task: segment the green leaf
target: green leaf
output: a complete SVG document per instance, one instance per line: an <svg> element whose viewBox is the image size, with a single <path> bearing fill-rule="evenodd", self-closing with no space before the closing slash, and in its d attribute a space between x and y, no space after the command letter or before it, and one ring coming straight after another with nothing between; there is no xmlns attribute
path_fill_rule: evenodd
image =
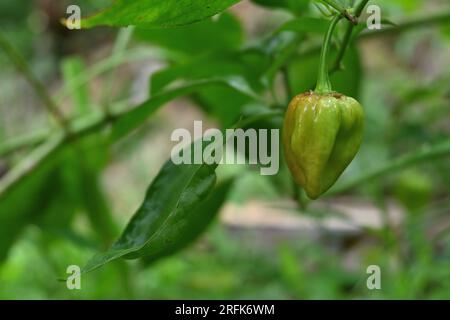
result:
<svg viewBox="0 0 450 320"><path fill-rule="evenodd" d="M142 27L151 28L172 27L185 25L200 21L212 16L239 2L241 0L143 0L136 0L132 1L126 0L116 0L111 6L92 16L82 20L82 28L89 28L100 25L115 26L123 26L134 25Z"/></svg>
<svg viewBox="0 0 450 320"><path fill-rule="evenodd" d="M259 51L253 50L238 52L227 52L215 53L199 57L185 63L178 64L160 71L154 74L151 79L151 94L156 94L160 92L170 84L177 80L184 80L188 81L214 78L221 77L242 77L251 87L253 91L257 92L262 90L262 85L260 81L260 76L264 68L268 64L267 57Z"/></svg>
<svg viewBox="0 0 450 320"><path fill-rule="evenodd" d="M78 183L79 191L79 195L92 227L106 246L107 245L111 244L118 233L115 223L110 211L109 206L99 182L99 175L92 171L91 171L86 167L81 165L79 168L79 179Z"/></svg>
<svg viewBox="0 0 450 320"><path fill-rule="evenodd" d="M271 62L268 68L266 69L262 78L262 82L268 87L273 88L273 84L276 76L280 69L284 67L291 58L291 57L296 55L296 51L299 45L304 38L304 36L300 34L289 32L276 32L273 36L259 44L259 47L264 48L265 52L270 56Z"/></svg>
<svg viewBox="0 0 450 320"><path fill-rule="evenodd" d="M41 214L49 202L53 192L53 187L58 186L51 183L54 177L56 161L56 157L51 157L56 150L55 147L60 139L54 139L36 149L29 158L25 159L20 165L8 173L0 182L0 261L5 259L9 249L26 225L30 223L34 216ZM29 168L34 161L39 161L46 158L46 161L41 161L39 165L26 173L18 183L9 182L23 168Z"/></svg>
<svg viewBox="0 0 450 320"><path fill-rule="evenodd" d="M243 38L243 31L240 22L231 14L226 12L220 15L218 19L210 19L197 23L178 28L144 29L140 28L135 31L135 37L139 40L151 43L151 44L179 53L183 53L189 57L207 52L236 49L242 44Z"/></svg>
<svg viewBox="0 0 450 320"><path fill-rule="evenodd" d="M67 182L67 188L70 186L72 193L72 197L77 204L87 215L92 227L99 236L100 240L106 245L110 245L112 241L116 236L118 231L111 215L107 199L105 197L99 183L99 173L103 169L107 162L106 156L108 153L108 143L101 134L94 134L83 138L83 139L72 144L65 149L65 164L63 173ZM85 155L82 159L79 154Z"/></svg>
<svg viewBox="0 0 450 320"><path fill-rule="evenodd" d="M188 62L164 69L154 74L151 80L151 93L158 93L170 84L178 80L194 80L205 79L213 77L242 77L255 92L261 92L263 88L260 78L268 63L267 56L261 52L256 50L248 50L250 51L211 54ZM217 118L223 126L228 126L234 123L240 114L242 107L252 101L254 98L235 88L228 87L219 84L198 90L194 98L203 109Z"/></svg>
<svg viewBox="0 0 450 320"><path fill-rule="evenodd" d="M49 138L49 141L38 148L28 157L12 170L7 173L0 181L0 260L5 257L10 246L25 225L29 223L29 215L40 212L40 205L47 202L46 197L51 197L52 193L48 187L52 180L50 176L60 160L60 154L66 147L72 148L72 141L66 141L62 148L61 143L64 138L60 133ZM165 103L177 97L191 93L199 89L215 84L219 84L233 88L251 96L258 97L252 90L245 80L238 77L229 77L204 80L192 82L173 89L162 92L141 105L131 110L113 115L117 117L112 126L112 142L128 133L144 122L149 116ZM96 116L91 119L85 119L74 125L74 130L84 135L80 138L85 140L103 131L102 120ZM101 159L94 159L92 161L101 163ZM91 162L87 157L86 161Z"/></svg>
<svg viewBox="0 0 450 320"><path fill-rule="evenodd" d="M32 174L29 178L6 197L0 200L0 261L3 261L7 256L9 250L16 239L20 236L22 231L25 226L32 222L33 215L41 213L45 208L50 199L53 190L47 182L53 178L53 172L47 168Z"/></svg>
<svg viewBox="0 0 450 320"><path fill-rule="evenodd" d="M226 200L232 185L233 180L228 180L218 184L207 198L199 204L194 213L193 211L189 218L189 222L185 221L178 223L177 228L171 226L165 230L161 230L161 234L165 234L164 235L152 241L153 245L150 251L145 253L150 255L145 258L145 262L150 263L155 261L161 258L175 253L188 246L198 238L208 227L217 215L220 209ZM155 248L162 248L157 251L152 250L153 246Z"/></svg>
<svg viewBox="0 0 450 320"><path fill-rule="evenodd" d="M89 113L89 104L90 106L88 87L86 83L82 85L78 86L76 81L79 75L85 72L86 68L83 59L79 57L73 57L67 58L62 62L62 72L64 80L65 90L66 90L72 93L72 97L76 108L76 115L83 115Z"/></svg>
<svg viewBox="0 0 450 320"><path fill-rule="evenodd" d="M206 228L212 220L224 202L232 181L224 182L215 188L217 164L185 164L177 165L168 160L151 184L141 206L134 215L119 239L108 251L96 255L87 263L82 272L87 273L119 258L135 259L146 256L147 261L153 261L181 249L197 238ZM273 117L275 112L261 112L261 114L243 120L237 123L236 127L248 126L253 122ZM188 148L194 148L198 142L194 142ZM204 148L211 143L205 143L201 146ZM195 153L191 149L191 155Z"/></svg>
<svg viewBox="0 0 450 320"><path fill-rule="evenodd" d="M198 93L193 96L194 101L208 114L215 118L220 124L222 128L230 127L239 118L241 110L247 104L255 100L251 98L247 95L245 95L231 88L218 85L213 86L199 90Z"/></svg>
<svg viewBox="0 0 450 320"><path fill-rule="evenodd" d="M41 228L45 232L51 232L60 234L70 232L70 226L73 219L78 210L78 205L77 196L74 192L73 183L77 178L77 172L73 170L73 167L69 164L67 160L63 160L55 169L53 174L47 180L52 182L43 187L44 192L48 194L47 199L43 198L41 199L42 207L33 218L33 222Z"/></svg>
<svg viewBox="0 0 450 320"><path fill-rule="evenodd" d="M216 172L217 164L187 164L177 165L168 160L151 184L141 206L134 215L119 239L108 251L95 255L86 265L83 269L84 273L89 272L119 258L133 259L145 256L151 261L179 250L192 241L205 230L207 226L214 217L225 200L229 187L229 181L213 189L216 182ZM252 122L274 117L274 112L262 112L262 113L239 122L235 127L249 126ZM187 148L195 148L197 142ZM211 143L203 143L204 148Z"/></svg>
<svg viewBox="0 0 450 320"><path fill-rule="evenodd" d="M213 85L220 85L232 88L254 99L258 100L261 98L252 89L243 77L233 76L235 77L221 77L188 82L173 88L169 88L163 92L159 93L140 105L129 111L116 115L117 119L113 124L112 141L114 141L122 137L130 132L146 121L148 117L164 104L178 97L190 94Z"/></svg>
<svg viewBox="0 0 450 320"><path fill-rule="evenodd" d="M284 9L289 10L297 14L301 14L306 12L307 11L310 0L251 0L254 2L259 5L271 8L280 8Z"/></svg>
<svg viewBox="0 0 450 320"><path fill-rule="evenodd" d="M347 50L343 60L344 69L336 72L330 76L332 84L334 90L357 99L360 97L361 80L363 74L360 57L358 50L356 46L350 46Z"/></svg>
<svg viewBox="0 0 450 320"><path fill-rule="evenodd" d="M199 219L196 215L202 201L204 201L212 189L216 181L215 169L217 165L197 164L189 164L176 165L169 159L160 171L148 189L144 201L129 223L119 239L108 251L95 255L86 265L82 272L89 272L109 262L122 257L133 259L146 255L156 255L179 245L178 237L183 237L183 231L193 227L192 218L195 223Z"/></svg>
<svg viewBox="0 0 450 320"><path fill-rule="evenodd" d="M300 17L289 21L284 24L279 28L279 32L284 31L294 31L298 33L312 33L325 34L327 30L329 22L325 19L316 18L312 17Z"/></svg>

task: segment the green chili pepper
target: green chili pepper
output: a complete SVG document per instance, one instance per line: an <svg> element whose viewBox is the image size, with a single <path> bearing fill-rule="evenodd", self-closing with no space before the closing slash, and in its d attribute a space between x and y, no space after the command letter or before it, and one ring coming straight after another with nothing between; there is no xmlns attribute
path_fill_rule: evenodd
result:
<svg viewBox="0 0 450 320"><path fill-rule="evenodd" d="M352 160L357 152L361 143L364 119L362 106L354 99L335 93L322 95L311 92L307 92L294 97L289 106L285 118L283 136L283 141L286 160L296 182L303 187L310 198L315 199L331 187Z"/></svg>

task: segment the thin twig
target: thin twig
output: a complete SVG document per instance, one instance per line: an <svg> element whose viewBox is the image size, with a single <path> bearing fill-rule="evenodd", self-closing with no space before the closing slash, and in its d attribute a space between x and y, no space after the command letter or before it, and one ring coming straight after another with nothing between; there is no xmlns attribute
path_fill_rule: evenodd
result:
<svg viewBox="0 0 450 320"><path fill-rule="evenodd" d="M353 32L355 24L348 24L345 33L341 46L339 50L335 61L330 71L332 73L341 69L342 67L342 61L345 55L345 53L349 44ZM358 19L369 0L361 0L355 9L355 17Z"/></svg>
<svg viewBox="0 0 450 320"><path fill-rule="evenodd" d="M9 139L0 145L0 157L6 156L14 152L24 148L34 146L39 144L48 138L50 134L50 130L45 129L43 130L35 131L35 132L28 134Z"/></svg>
<svg viewBox="0 0 450 320"><path fill-rule="evenodd" d="M19 71L23 74L29 83L33 88L43 102L48 112L54 116L54 117L59 123L63 128L67 128L66 125L67 124L63 114L57 105L48 93L45 87L42 83L33 73L29 68L28 64L22 56L13 46L5 36L0 31L0 46L15 65Z"/></svg>
<svg viewBox="0 0 450 320"><path fill-rule="evenodd" d="M134 26L129 26L129 27L121 29L118 33L112 52L111 59L116 60L114 59L120 60L124 55L127 47L129 43L134 30ZM111 96L113 92L113 84L114 80L115 70L111 70L107 76L105 85L103 89L103 94L102 101L101 105L103 106L103 110L106 114L110 114L110 108Z"/></svg>
<svg viewBox="0 0 450 320"><path fill-rule="evenodd" d="M342 43L340 47L337 55L332 67L330 68L329 72L332 73L342 69L342 61L344 57L353 32L353 25L349 24L346 29Z"/></svg>
<svg viewBox="0 0 450 320"><path fill-rule="evenodd" d="M61 147L64 140L64 135L58 134L48 139L46 143L38 147L23 160L4 176L0 181L0 200L5 196L19 183L22 179L36 169L38 165L42 165L48 159Z"/></svg>

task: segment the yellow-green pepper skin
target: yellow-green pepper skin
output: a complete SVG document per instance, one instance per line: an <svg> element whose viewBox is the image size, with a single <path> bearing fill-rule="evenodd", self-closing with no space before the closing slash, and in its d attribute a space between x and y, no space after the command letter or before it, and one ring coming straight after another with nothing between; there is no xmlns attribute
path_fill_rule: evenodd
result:
<svg viewBox="0 0 450 320"><path fill-rule="evenodd" d="M285 158L289 168L297 184L303 187L310 199L316 199L331 187L356 155L362 141L364 122L364 112L360 104L354 99L335 92L323 94L319 94L311 91L295 96L290 103L285 116L283 130L283 141Z"/></svg>

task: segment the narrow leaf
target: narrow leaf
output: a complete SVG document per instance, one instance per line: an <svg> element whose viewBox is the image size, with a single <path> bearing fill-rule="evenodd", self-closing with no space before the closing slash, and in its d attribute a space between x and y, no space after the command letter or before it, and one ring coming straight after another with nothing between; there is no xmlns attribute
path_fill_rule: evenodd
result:
<svg viewBox="0 0 450 320"><path fill-rule="evenodd" d="M325 34L328 26L328 21L324 19L315 18L311 17L301 17L289 21L282 25L279 29L279 31L294 31L298 33L312 33Z"/></svg>
<svg viewBox="0 0 450 320"><path fill-rule="evenodd" d="M88 88L87 83L77 87L76 80L79 74L84 73L86 69L85 64L83 59L79 57L73 57L65 59L62 63L62 74L63 74L65 90L70 91L76 108L76 115L83 115L88 113L90 104Z"/></svg>
<svg viewBox="0 0 450 320"><path fill-rule="evenodd" d="M160 258L170 255L188 246L200 236L207 228L219 212L227 197L232 185L231 179L217 185L206 199L199 204L195 211L191 211L185 219L177 222L173 225L169 223L167 228L158 232L159 236L152 239L152 246L148 246L148 250L143 250L145 257L145 261L148 263L154 262Z"/></svg>
<svg viewBox="0 0 450 320"><path fill-rule="evenodd" d="M216 19L207 19L201 22L178 28L172 28L150 29L138 28L135 32L135 37L139 40L151 43L151 44L177 53L181 53L182 55L191 58L206 52L229 50L236 49L242 44L244 36L242 27L238 19L230 13L224 12Z"/></svg>
<svg viewBox="0 0 450 320"><path fill-rule="evenodd" d="M163 167L148 189L144 201L129 223L119 240L106 252L95 255L86 265L82 272L89 272L109 262L125 256L129 258L136 258L151 253L158 253L164 250L165 245L171 246L177 241L177 237L190 221L191 214L195 214L200 204L208 195L216 182L215 165L197 164L190 164L176 165L170 159Z"/></svg>
<svg viewBox="0 0 450 320"><path fill-rule="evenodd" d="M112 139L114 141L120 138L136 128L141 124L145 122L149 115L156 111L160 107L164 104L178 97L190 94L200 89L205 88L210 85L215 85L220 84L234 89L256 100L260 99L257 93L255 93L244 78L237 76L230 77L225 77L209 79L205 79L187 82L174 88L169 87L164 91L154 96L140 105L129 111L116 115L117 119L113 126Z"/></svg>
<svg viewBox="0 0 450 320"><path fill-rule="evenodd" d="M36 149L29 157L24 159L17 168L11 170L0 182L0 261L5 259L11 246L25 226L29 224L34 215L39 214L47 205L50 200L52 193L52 185L51 183L56 163L55 154L59 139L52 140ZM15 179L18 175L22 176L20 180ZM34 166L35 162L39 162L39 166ZM42 158L46 160L41 162Z"/></svg>
<svg viewBox="0 0 450 320"><path fill-rule="evenodd" d="M151 28L172 27L186 25L203 20L216 14L239 2L241 0L143 0L136 0L132 1L126 0L117 0L111 6L92 16L82 20L82 27L89 28L100 25L115 26L123 26L134 25L142 27Z"/></svg>

